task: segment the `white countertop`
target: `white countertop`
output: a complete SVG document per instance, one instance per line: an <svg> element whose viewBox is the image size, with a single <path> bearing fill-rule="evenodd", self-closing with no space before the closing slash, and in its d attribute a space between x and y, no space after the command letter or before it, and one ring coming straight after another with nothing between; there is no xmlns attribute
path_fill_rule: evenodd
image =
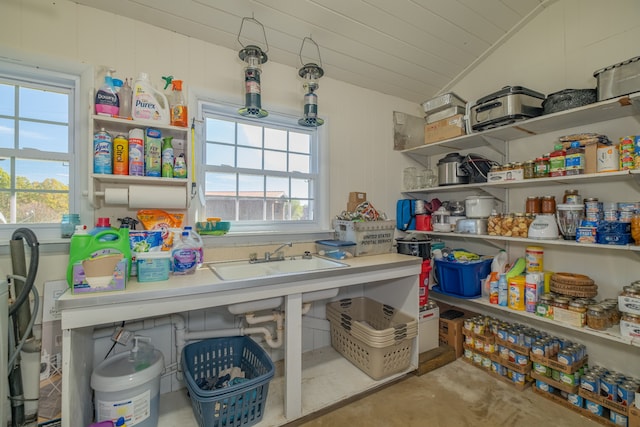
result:
<svg viewBox="0 0 640 427"><path fill-rule="evenodd" d="M90 326L113 321L116 316L118 320L128 320L249 301L346 286L353 284L396 277L396 275L419 274L422 258L394 253L357 257L340 261L348 265L343 267L244 280L222 280L205 265L192 275L172 276L167 281L144 283L139 283L135 278L131 278L123 291L77 294L72 294L70 290L61 295L56 302L57 309L61 311L63 328Z"/></svg>

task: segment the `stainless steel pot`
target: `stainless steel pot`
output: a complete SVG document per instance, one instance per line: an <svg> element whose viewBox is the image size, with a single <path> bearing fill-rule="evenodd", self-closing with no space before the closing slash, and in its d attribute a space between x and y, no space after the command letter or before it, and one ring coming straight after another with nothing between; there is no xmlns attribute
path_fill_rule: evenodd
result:
<svg viewBox="0 0 640 427"><path fill-rule="evenodd" d="M440 186L448 185L465 184L469 183L469 177L466 171L461 167L464 157L458 153L450 153L438 161L438 181Z"/></svg>
<svg viewBox="0 0 640 427"><path fill-rule="evenodd" d="M424 260L431 258L431 240L424 236L410 235L404 238L396 238L397 249L397 253L421 257Z"/></svg>

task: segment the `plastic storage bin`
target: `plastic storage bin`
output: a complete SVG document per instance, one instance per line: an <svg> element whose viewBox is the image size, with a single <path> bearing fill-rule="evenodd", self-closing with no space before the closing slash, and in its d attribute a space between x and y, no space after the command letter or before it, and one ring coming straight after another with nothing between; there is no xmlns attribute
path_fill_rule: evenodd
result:
<svg viewBox="0 0 640 427"><path fill-rule="evenodd" d="M342 220L334 220L334 226L336 237L339 240L356 242L356 247L355 256L361 256L388 253L392 251L395 226L396 222L392 220L382 221L372 221L362 222Z"/></svg>
<svg viewBox="0 0 640 427"><path fill-rule="evenodd" d="M332 240L319 240L315 242L316 244L316 250L319 255L335 259L343 259L355 256L356 252L356 243L350 241Z"/></svg>
<svg viewBox="0 0 640 427"><path fill-rule="evenodd" d="M394 308L363 297L343 300L327 304L327 317L330 323L331 346L357 367L375 380L381 379L406 370L410 364L416 337L418 333L417 319L399 312ZM351 318L351 323L342 320Z"/></svg>
<svg viewBox="0 0 640 427"><path fill-rule="evenodd" d="M193 412L200 427L228 427L251 426L261 421L265 410L269 384L275 373L274 365L267 353L252 338L239 336L211 339L189 344L183 349L182 360L185 382L190 395ZM214 390L206 390L199 387L197 382L218 377L220 373L233 367L241 368L247 380L234 385Z"/></svg>
<svg viewBox="0 0 640 427"><path fill-rule="evenodd" d="M167 251L161 251L159 252L144 252L136 254L136 259L138 282L151 282L168 280L169 276L171 260L171 254Z"/></svg>
<svg viewBox="0 0 640 427"><path fill-rule="evenodd" d="M455 296L470 298L481 296L481 282L490 273L492 258L469 262L456 262L438 259L435 260L438 286L433 288L434 291Z"/></svg>

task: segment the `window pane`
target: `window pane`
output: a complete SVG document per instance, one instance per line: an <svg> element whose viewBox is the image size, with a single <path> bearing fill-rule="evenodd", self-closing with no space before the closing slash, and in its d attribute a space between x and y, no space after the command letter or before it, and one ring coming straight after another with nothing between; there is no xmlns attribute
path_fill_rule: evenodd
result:
<svg viewBox="0 0 640 427"><path fill-rule="evenodd" d="M283 130L279 130L275 129L265 128L265 148L275 149L280 150L287 150L287 132Z"/></svg>
<svg viewBox="0 0 640 427"><path fill-rule="evenodd" d="M8 85L4 84L0 84L0 115L7 115L14 116L15 96L15 86Z"/></svg>
<svg viewBox="0 0 640 427"><path fill-rule="evenodd" d="M296 179L291 179L291 198L309 198L310 194L309 193L309 187L310 181L305 179L306 180Z"/></svg>
<svg viewBox="0 0 640 427"><path fill-rule="evenodd" d="M0 148L14 148L14 143L15 135L14 126L15 120L0 119ZM0 93L0 97L2 96Z"/></svg>
<svg viewBox="0 0 640 427"><path fill-rule="evenodd" d="M59 223L63 213L69 212L69 198L68 193L59 194L49 193L17 192L16 195L17 206L16 213L16 223Z"/></svg>
<svg viewBox="0 0 640 427"><path fill-rule="evenodd" d="M236 173L206 173L205 180L205 190L208 196L212 192L219 196L222 193L226 193L227 197L229 195L235 196L236 192Z"/></svg>
<svg viewBox="0 0 640 427"><path fill-rule="evenodd" d="M290 171L305 173L309 173L311 169L310 160L310 156L294 154L290 154L289 158L290 160Z"/></svg>
<svg viewBox="0 0 640 427"><path fill-rule="evenodd" d="M291 220L304 220L306 221L314 219L310 215L311 211L309 208L309 200L291 200Z"/></svg>
<svg viewBox="0 0 640 427"><path fill-rule="evenodd" d="M224 220L232 221L236 219L236 207L235 198L223 197L214 197L206 196L206 205L205 209L207 218L212 217L218 217Z"/></svg>
<svg viewBox="0 0 640 427"><path fill-rule="evenodd" d="M10 159L5 157L6 158L0 158L0 188L9 189L11 184L11 164Z"/></svg>
<svg viewBox="0 0 640 427"><path fill-rule="evenodd" d="M287 170L287 152L280 152L265 150L264 154L265 156L265 170L283 171Z"/></svg>
<svg viewBox="0 0 640 427"><path fill-rule="evenodd" d="M254 221L259 221L264 220L264 204L263 199L239 199L239 213L238 218L239 220Z"/></svg>
<svg viewBox="0 0 640 427"><path fill-rule="evenodd" d="M244 168L262 170L262 150L258 149L248 148L244 148L238 147L238 156L237 167Z"/></svg>
<svg viewBox="0 0 640 427"><path fill-rule="evenodd" d="M20 108L20 117L40 120L61 122L68 123L69 115L68 95L44 90L20 87L20 100L19 104Z"/></svg>
<svg viewBox="0 0 640 427"><path fill-rule="evenodd" d="M235 144L235 123L227 121L215 119L206 119L206 135L207 141L218 142L222 142L231 144Z"/></svg>
<svg viewBox="0 0 640 427"><path fill-rule="evenodd" d="M272 221L276 221L289 220L291 219L289 205L290 207L290 203L286 200L280 199L266 199L266 219Z"/></svg>
<svg viewBox="0 0 640 427"><path fill-rule="evenodd" d="M239 176L239 197L264 197L264 177L262 176L241 174Z"/></svg>
<svg viewBox="0 0 640 427"><path fill-rule="evenodd" d="M36 123L25 121L20 121L19 126L19 144L21 149L27 148L45 151L65 153L69 151L69 138L67 125L56 125L41 123Z"/></svg>
<svg viewBox="0 0 640 427"><path fill-rule="evenodd" d="M45 161L16 159L16 188L23 189L68 190L69 180L69 167L67 163L56 161Z"/></svg>
<svg viewBox="0 0 640 427"><path fill-rule="evenodd" d="M257 147L262 148L262 127L244 124L238 124L238 144L248 146Z"/></svg>
<svg viewBox="0 0 640 427"><path fill-rule="evenodd" d="M221 166L225 165L228 166L235 167L235 146L217 144L207 143L206 148L206 164L214 166Z"/></svg>
<svg viewBox="0 0 640 427"><path fill-rule="evenodd" d="M291 132L290 135L290 140L289 147L290 151L302 153L310 153L310 135Z"/></svg>
<svg viewBox="0 0 640 427"><path fill-rule="evenodd" d="M266 178L267 182L266 187L268 193L266 197L286 197L289 192L289 178L273 177L266 176ZM276 192L280 194L272 194Z"/></svg>

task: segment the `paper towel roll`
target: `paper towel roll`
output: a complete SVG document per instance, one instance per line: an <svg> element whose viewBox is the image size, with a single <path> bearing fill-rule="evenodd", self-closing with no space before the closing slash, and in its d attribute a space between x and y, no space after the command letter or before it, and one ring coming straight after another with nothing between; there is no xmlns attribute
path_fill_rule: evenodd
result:
<svg viewBox="0 0 640 427"><path fill-rule="evenodd" d="M187 208L187 190L185 186L168 186L156 185L152 186L134 185L129 186L128 197L129 207L133 209L146 208L183 209Z"/></svg>
<svg viewBox="0 0 640 427"><path fill-rule="evenodd" d="M129 190L126 188L106 188L104 192L104 196L105 204L112 205L128 205L129 201Z"/></svg>

